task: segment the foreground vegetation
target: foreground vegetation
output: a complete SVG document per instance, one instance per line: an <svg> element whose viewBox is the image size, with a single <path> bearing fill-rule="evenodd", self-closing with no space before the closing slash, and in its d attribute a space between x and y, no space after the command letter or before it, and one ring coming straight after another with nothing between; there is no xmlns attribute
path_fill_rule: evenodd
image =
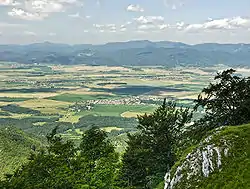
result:
<svg viewBox="0 0 250 189"><path fill-rule="evenodd" d="M250 124L245 125L225 127L214 130L208 133L206 137L197 145L191 147L183 153L180 159L172 168L170 172L166 174L166 182L167 188L182 189L191 189L195 188L204 189L246 189L250 188L250 182L249 184L250 174Z"/></svg>
<svg viewBox="0 0 250 189"><path fill-rule="evenodd" d="M29 156L32 151L33 148L33 151L36 147L38 150L41 145L42 141L42 139L31 135L29 135L22 131L13 127L8 127L4 129L0 129L0 161L0 179L4 179L4 173L13 173L13 172L16 168L21 166L23 163L28 161L27 157Z"/></svg>
<svg viewBox="0 0 250 189"><path fill-rule="evenodd" d="M219 144L222 142L221 139L225 139L232 144L231 145L229 153L230 153L229 157L225 158L223 164L224 162L222 169L217 171L207 178L202 180L199 184L199 188L204 189L245 189L250 188L250 182L249 184L250 174L250 124L247 125L229 127L224 130L213 138L211 142Z"/></svg>

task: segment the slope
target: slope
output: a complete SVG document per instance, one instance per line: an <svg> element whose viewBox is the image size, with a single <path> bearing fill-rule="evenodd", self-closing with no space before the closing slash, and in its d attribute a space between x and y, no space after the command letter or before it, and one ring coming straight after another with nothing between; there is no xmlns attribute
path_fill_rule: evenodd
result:
<svg viewBox="0 0 250 189"><path fill-rule="evenodd" d="M221 128L213 131L211 135L205 139L198 145L189 149L189 153L185 153L182 159L174 165L171 171L166 174L165 179L165 189L191 189L195 188L202 189L246 189L250 188L250 124L247 125L230 127Z"/></svg>
<svg viewBox="0 0 250 189"><path fill-rule="evenodd" d="M0 129L0 180L4 178L4 174L11 173L26 161L29 155L32 150L31 148L39 147L41 144L40 140L34 137L27 134L20 130L13 127L5 127L7 128Z"/></svg>

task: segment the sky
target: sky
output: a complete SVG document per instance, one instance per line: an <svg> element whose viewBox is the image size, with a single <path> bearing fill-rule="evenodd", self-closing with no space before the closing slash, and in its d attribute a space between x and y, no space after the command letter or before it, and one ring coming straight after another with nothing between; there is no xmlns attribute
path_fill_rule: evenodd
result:
<svg viewBox="0 0 250 189"><path fill-rule="evenodd" d="M47 41L56 43L79 44L101 44L111 42L137 40L166 41L177 41L189 44L206 43L214 42L219 43L250 43L250 0L0 0L0 44L27 44Z"/></svg>

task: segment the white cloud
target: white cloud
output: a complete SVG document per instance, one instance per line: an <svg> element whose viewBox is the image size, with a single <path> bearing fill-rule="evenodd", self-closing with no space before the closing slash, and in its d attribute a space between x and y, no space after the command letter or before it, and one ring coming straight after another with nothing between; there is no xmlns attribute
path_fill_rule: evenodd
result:
<svg viewBox="0 0 250 189"><path fill-rule="evenodd" d="M117 28L115 24L103 24L105 25L101 24L93 24L93 28L94 26L97 30L98 28L100 32L116 32L116 28Z"/></svg>
<svg viewBox="0 0 250 189"><path fill-rule="evenodd" d="M13 0L0 0L0 6L16 6L21 5L21 3Z"/></svg>
<svg viewBox="0 0 250 189"><path fill-rule="evenodd" d="M140 16L140 17L133 19L139 24L156 24L163 23L164 21L164 17L160 16Z"/></svg>
<svg viewBox="0 0 250 189"><path fill-rule="evenodd" d="M164 21L164 17L160 16L141 16L137 18L134 18L135 23L137 26L137 30L140 31L155 31L153 32L164 30L168 28L169 27Z"/></svg>
<svg viewBox="0 0 250 189"><path fill-rule="evenodd" d="M250 28L250 19L248 18L236 17L232 17L234 18L227 18L219 19L215 20L211 19L201 24L193 24L187 25L186 29L184 30L189 31L208 30L220 30L237 29L241 28L244 29L244 28L246 29Z"/></svg>
<svg viewBox="0 0 250 189"><path fill-rule="evenodd" d="M169 26L168 24L167 24L151 25L153 24L146 24L144 25L140 25L136 28L141 31L151 30L149 31L155 31L153 32L164 30L170 27Z"/></svg>
<svg viewBox="0 0 250 189"><path fill-rule="evenodd" d="M119 27L122 28L126 28L126 26L127 25L123 24Z"/></svg>
<svg viewBox="0 0 250 189"><path fill-rule="evenodd" d="M120 32L124 32L127 31L127 25L126 24L122 24L121 26L120 24L120 29L119 30Z"/></svg>
<svg viewBox="0 0 250 189"><path fill-rule="evenodd" d="M21 9L13 8L9 13L8 11L8 15L12 17L21 19L26 20L42 20L49 15L46 14L44 14L36 13L26 12L25 10Z"/></svg>
<svg viewBox="0 0 250 189"><path fill-rule="evenodd" d="M170 26L167 24L161 24L157 26L160 28L158 29L162 30L166 29Z"/></svg>
<svg viewBox="0 0 250 189"><path fill-rule="evenodd" d="M187 31L196 31L202 29L202 24L192 24L188 25L185 29Z"/></svg>
<svg viewBox="0 0 250 189"><path fill-rule="evenodd" d="M58 0L59 3L64 3L71 4L75 4L79 2L76 0Z"/></svg>
<svg viewBox="0 0 250 189"><path fill-rule="evenodd" d="M69 14L68 16L72 18L74 18L85 19L83 18L89 19L92 17L88 15L84 17L79 14L81 13L78 12L74 14Z"/></svg>
<svg viewBox="0 0 250 189"><path fill-rule="evenodd" d="M183 22L178 22L176 23L176 27L178 30L182 30L185 25L185 23Z"/></svg>
<svg viewBox="0 0 250 189"><path fill-rule="evenodd" d="M7 14L10 16L21 19L28 20L42 20L50 15L51 13L64 12L67 7L67 6L72 5L78 4L79 3L78 0L25 0L24 7L25 8L14 8ZM7 0L10 1L12 0Z"/></svg>
<svg viewBox="0 0 250 189"><path fill-rule="evenodd" d="M147 30L154 29L157 27L154 25L139 25L138 28L140 30Z"/></svg>
<svg viewBox="0 0 250 189"><path fill-rule="evenodd" d="M31 31L24 31L24 33L23 31L24 35L32 36L36 36L37 34Z"/></svg>
<svg viewBox="0 0 250 189"><path fill-rule="evenodd" d="M140 8L140 5L135 5L131 4L127 7L127 11L134 12L144 12L144 10L141 6Z"/></svg>
<svg viewBox="0 0 250 189"><path fill-rule="evenodd" d="M60 2L51 0L33 0L31 1L25 1L25 6L28 11L33 12L45 13L60 12L64 11L64 6Z"/></svg>

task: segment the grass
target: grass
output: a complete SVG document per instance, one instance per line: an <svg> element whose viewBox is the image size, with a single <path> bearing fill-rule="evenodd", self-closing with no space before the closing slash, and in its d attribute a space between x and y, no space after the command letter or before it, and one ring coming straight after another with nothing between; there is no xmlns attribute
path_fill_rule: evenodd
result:
<svg viewBox="0 0 250 189"><path fill-rule="evenodd" d="M64 122L77 123L81 117L82 116L71 114L73 113L67 113L67 114L60 118L59 121L60 122Z"/></svg>
<svg viewBox="0 0 250 189"><path fill-rule="evenodd" d="M221 171L217 171L214 173L200 184L199 188L204 189L249 189L250 187L250 130L250 124L246 125L233 127L229 127L224 130L213 138L212 142L218 145L224 140L230 141L232 147L229 152L232 156L225 159L223 167Z"/></svg>
<svg viewBox="0 0 250 189"><path fill-rule="evenodd" d="M125 152L127 145L126 141L128 140L127 134L126 133L122 133L124 134L121 134L117 136L111 137L111 142L114 144L115 148L115 149L118 153L123 154Z"/></svg>
<svg viewBox="0 0 250 189"><path fill-rule="evenodd" d="M73 94L65 93L63 94L47 98L49 99L58 101L71 102L84 101L91 100L104 99L108 99L113 97L109 95L91 95L77 94Z"/></svg>
<svg viewBox="0 0 250 189"><path fill-rule="evenodd" d="M207 178L200 175L194 175L187 179L186 170L183 171L184 175L181 182L174 186L177 189L187 188L210 189L250 189L250 128L250 124L239 126L230 126L223 128L221 132L216 133L216 131L211 131L209 135L213 134L210 141L201 146L207 146L208 144L212 144L222 149L229 148L228 156L225 156L224 153L221 153L222 163L221 169L215 169ZM199 145L194 145L187 149L183 154L178 162L172 167L171 172L172 176L178 166L183 163L186 159L187 154L197 149L203 148Z"/></svg>
<svg viewBox="0 0 250 189"><path fill-rule="evenodd" d="M67 107L72 104L68 102L54 101L56 100L42 99L31 99L33 100L29 100L22 102L16 103L19 105L23 107L30 108L35 110L39 110L42 113L54 114L58 114L58 113L63 115L66 114L67 111L66 111L61 108L67 108Z"/></svg>
<svg viewBox="0 0 250 189"><path fill-rule="evenodd" d="M79 129L75 129L75 132L80 135L82 135L84 132Z"/></svg>
<svg viewBox="0 0 250 189"><path fill-rule="evenodd" d="M139 112L134 112L129 111L122 113L121 116L126 118L130 118L135 117L135 119L138 115L142 115L146 113L150 113L148 112L143 112L145 113Z"/></svg>
<svg viewBox="0 0 250 189"><path fill-rule="evenodd" d="M0 97L0 101L5 102L19 102L28 100L31 98L18 98L4 97Z"/></svg>
<svg viewBox="0 0 250 189"><path fill-rule="evenodd" d="M88 111L80 112L76 115L83 115L81 116L90 115L107 116L113 116L120 117L125 112L129 112L127 111L142 113L148 112L152 112L155 108L155 106L149 105L95 105L93 109Z"/></svg>
<svg viewBox="0 0 250 189"><path fill-rule="evenodd" d="M5 115L0 115L0 118L8 118L19 119L28 118L32 116L31 114L17 114L11 113L11 114L4 116Z"/></svg>
<svg viewBox="0 0 250 189"><path fill-rule="evenodd" d="M17 92L19 93L9 92L0 92L0 96L2 96L12 98L36 98L40 99L49 97L54 96L55 96L59 93L51 92L44 92L28 93L23 93Z"/></svg>
<svg viewBox="0 0 250 189"><path fill-rule="evenodd" d="M42 126L46 124L48 122L35 122L37 123L33 123L33 125L38 126Z"/></svg>

